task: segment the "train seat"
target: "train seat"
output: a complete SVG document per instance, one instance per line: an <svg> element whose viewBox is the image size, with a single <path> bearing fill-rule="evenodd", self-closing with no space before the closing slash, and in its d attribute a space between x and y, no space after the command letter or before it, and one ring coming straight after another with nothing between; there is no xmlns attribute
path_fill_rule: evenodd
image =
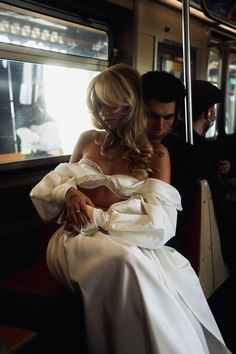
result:
<svg viewBox="0 0 236 354"><path fill-rule="evenodd" d="M55 223L48 223L43 226L42 244L39 256L35 262L31 265L27 267L7 275L0 277L0 288L4 288L13 289L29 293L33 293L45 295L57 295L69 292L55 280L52 277L49 272L46 263L46 250L47 244L51 236L55 232L59 225Z"/></svg>
<svg viewBox="0 0 236 354"><path fill-rule="evenodd" d="M207 297L211 296L214 292L229 276L229 272L223 260L217 223L210 189L207 180L201 180L198 184L197 191L194 203L188 219L187 228L187 251L188 257L193 267L200 279L204 292ZM43 225L42 240L42 244L40 254L37 260L32 265L25 268L4 276L0 277L0 289L9 289L22 292L29 294L34 294L51 296L68 294L68 290L61 286L49 273L46 263L46 250L49 239L59 226L55 223L48 223Z"/></svg>
<svg viewBox="0 0 236 354"><path fill-rule="evenodd" d="M10 274L6 275L0 277L0 304L1 324L12 327L23 328L38 333L38 338L32 345L41 346L43 353L45 346L50 352L70 352L70 348L74 346L78 346L82 353L87 353L83 303L81 294L75 296L57 282L49 273L46 262L46 250L49 239L59 226L55 223L48 223L43 225L42 244L39 257L33 264ZM14 333L9 330L7 334L11 341L14 339ZM77 324L75 327L71 317L73 313L75 313ZM71 336L77 340L75 344L70 338Z"/></svg>
<svg viewBox="0 0 236 354"><path fill-rule="evenodd" d="M34 317L32 324L33 328L38 325L38 319L46 312L53 312L52 308L56 309L57 306L63 306L68 300L72 302L73 295L64 287L60 284L50 275L46 262L46 250L48 242L50 238L59 226L57 223L48 223L43 225L42 230L42 239L41 248L38 256L34 263L22 269L0 277L0 306L1 320L4 320L6 324L22 327L26 326L31 328L31 322L26 319ZM77 296L78 305L82 312L82 297ZM21 318L22 322L18 322L17 318Z"/></svg>
<svg viewBox="0 0 236 354"><path fill-rule="evenodd" d="M220 237L213 204L212 197L209 185L206 180L200 180L198 183L197 191L194 203L187 224L187 250L188 258L198 276L206 297L208 298L227 280L230 275L230 273L223 259L221 248Z"/></svg>
<svg viewBox="0 0 236 354"><path fill-rule="evenodd" d="M20 351L25 351L32 343L37 337L37 332L25 329L13 327L2 325L0 325L0 340L4 341L4 345L2 342L2 346L6 345L13 353L16 353Z"/></svg>

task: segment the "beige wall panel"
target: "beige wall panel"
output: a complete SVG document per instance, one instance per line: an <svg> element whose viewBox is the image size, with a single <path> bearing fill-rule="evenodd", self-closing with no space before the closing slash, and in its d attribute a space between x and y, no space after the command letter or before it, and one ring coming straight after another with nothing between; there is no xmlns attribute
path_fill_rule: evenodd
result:
<svg viewBox="0 0 236 354"><path fill-rule="evenodd" d="M140 73L141 74L145 73L145 72L153 69L153 65L154 45L154 37L151 35L140 33L139 32L138 40L137 57L138 55L137 65L137 69Z"/></svg>
<svg viewBox="0 0 236 354"><path fill-rule="evenodd" d="M180 13L175 11L176 10L169 9L151 1L147 0L140 0L138 3L138 31L144 33L151 35L156 35L159 37L177 41L179 42L181 39L181 24ZM167 33L165 30L168 26L170 29Z"/></svg>
<svg viewBox="0 0 236 354"><path fill-rule="evenodd" d="M136 62L137 64L137 69L142 73L148 70L152 70L154 67L154 37L158 41L166 41L176 43L182 43L182 35L181 12L177 10L168 8L149 0L139 0L137 3L137 35L138 39L137 58ZM202 22L195 18L191 17L190 19L191 27L191 38L192 48L197 49L197 55L196 66L197 78L202 79L206 78L207 65L206 64L208 51L207 47L208 43L207 26ZM205 63L204 65L200 65L197 63Z"/></svg>

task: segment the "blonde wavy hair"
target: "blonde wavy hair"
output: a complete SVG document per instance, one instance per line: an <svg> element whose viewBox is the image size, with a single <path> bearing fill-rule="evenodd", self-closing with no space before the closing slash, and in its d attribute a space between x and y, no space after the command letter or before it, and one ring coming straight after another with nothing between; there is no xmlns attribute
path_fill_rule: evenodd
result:
<svg viewBox="0 0 236 354"><path fill-rule="evenodd" d="M107 135L101 146L101 151L102 155L106 156L106 150L116 142L119 138L121 145L125 146L125 151L122 157L129 160L131 170L145 170L150 171L150 165L153 153L153 148L147 136L147 119L144 113L142 93L141 78L138 72L129 65L120 63L112 66L105 69L92 80L88 88L87 105L92 114L93 123L95 127L106 131ZM115 131L110 130L103 121L99 113L99 107L100 103L109 106L117 113L121 113L122 117L120 121L119 126Z"/></svg>

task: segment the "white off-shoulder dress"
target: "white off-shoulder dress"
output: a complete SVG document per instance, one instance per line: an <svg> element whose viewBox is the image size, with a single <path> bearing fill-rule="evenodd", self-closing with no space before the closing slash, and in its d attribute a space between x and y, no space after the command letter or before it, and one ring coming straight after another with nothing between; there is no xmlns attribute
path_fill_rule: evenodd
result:
<svg viewBox="0 0 236 354"><path fill-rule="evenodd" d="M64 163L48 174L32 189L30 196L41 218L47 222L60 215L59 219L62 225L51 238L47 252L48 267L52 275L70 289L75 295L81 289L84 304L89 348L92 354L221 354L230 353L225 344L200 286L198 278L186 258L172 248L164 245L175 234L177 211L181 209L180 195L177 190L165 182L151 178L142 181L126 175L105 175L93 161L84 158L78 163ZM93 208L94 221L85 229L69 232L64 230L64 204L66 191L72 186L92 189L99 186L105 186L124 201L113 204L107 211ZM76 318L76 310L72 315Z"/></svg>

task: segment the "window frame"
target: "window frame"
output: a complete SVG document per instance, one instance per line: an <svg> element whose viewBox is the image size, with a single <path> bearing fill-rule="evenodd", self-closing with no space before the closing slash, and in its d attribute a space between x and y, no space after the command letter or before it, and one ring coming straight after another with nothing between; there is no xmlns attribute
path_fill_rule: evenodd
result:
<svg viewBox="0 0 236 354"><path fill-rule="evenodd" d="M66 66L72 68L84 69L94 71L100 71L109 66L112 60L113 46L113 39L111 31L108 24L93 20L87 19L86 21L67 12L56 10L44 5L40 4L40 8L38 5L27 4L22 0L20 4L16 1L1 1L1 3L34 12L39 15L57 18L65 21L87 26L107 32L108 44L108 60L103 60L95 58L84 57L37 49L12 44L0 43L0 59L13 60L24 62L29 62L37 64L44 64L62 66ZM65 162L69 160L70 155L61 155L59 156L53 156L21 161L9 162L0 164L0 172L26 169L31 168L37 168L41 166L49 166L55 163Z"/></svg>

